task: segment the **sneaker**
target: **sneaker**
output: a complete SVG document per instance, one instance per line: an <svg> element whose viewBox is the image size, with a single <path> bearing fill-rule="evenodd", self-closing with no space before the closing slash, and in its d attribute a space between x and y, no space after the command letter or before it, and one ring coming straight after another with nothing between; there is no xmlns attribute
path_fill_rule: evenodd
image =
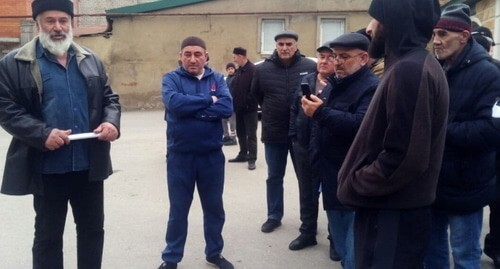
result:
<svg viewBox="0 0 500 269"><path fill-rule="evenodd" d="M255 161L248 161L248 170L255 170L256 168Z"/></svg>
<svg viewBox="0 0 500 269"><path fill-rule="evenodd" d="M177 264L175 263L163 262L158 269L175 269L177 268Z"/></svg>
<svg viewBox="0 0 500 269"><path fill-rule="evenodd" d="M262 225L261 230L262 232L267 233L273 232L274 230L280 226L281 226L281 222L277 220L271 219L269 219Z"/></svg>
<svg viewBox="0 0 500 269"><path fill-rule="evenodd" d="M210 257L206 257L206 259L207 263L217 268L222 269L234 269L234 266L227 260L221 255L215 255L217 256Z"/></svg>

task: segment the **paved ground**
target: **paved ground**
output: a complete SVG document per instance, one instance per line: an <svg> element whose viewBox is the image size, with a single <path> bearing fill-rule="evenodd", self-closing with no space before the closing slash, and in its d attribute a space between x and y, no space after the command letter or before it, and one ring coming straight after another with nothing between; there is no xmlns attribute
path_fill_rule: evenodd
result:
<svg viewBox="0 0 500 269"><path fill-rule="evenodd" d="M162 111L148 111L146 112L125 112L122 117L122 138L113 144L112 155L115 173L105 184L106 235L103 265L104 269L126 268L131 269L156 269L160 262L160 253L164 246L165 225L168 212L168 203L165 179L165 125ZM323 211L320 215L319 226L318 245L301 251L293 252L288 250L288 243L298 235L298 193L296 180L290 162L285 179L285 214L282 227L270 234L260 233L260 226L266 217L265 186L266 171L263 156L263 146L259 143L259 157L256 170L248 171L245 164L226 164L226 183L224 197L227 221L224 229L225 247L223 254L239 269L264 269L341 268L340 264L328 260L328 242L326 238L326 218ZM31 268L31 247L33 236L34 216L31 196L16 197L0 195L0 269L24 269ZM180 269L195 269L212 268L205 263L203 251L204 247L201 206L197 197L192 206L189 221L189 233L183 261L179 265ZM69 214L65 234L65 268L71 269L76 268L75 232L71 214ZM0 129L0 174L3 174L3 165L10 136ZM227 160L237 155L237 146L224 147ZM493 268L489 259L483 255L482 268Z"/></svg>

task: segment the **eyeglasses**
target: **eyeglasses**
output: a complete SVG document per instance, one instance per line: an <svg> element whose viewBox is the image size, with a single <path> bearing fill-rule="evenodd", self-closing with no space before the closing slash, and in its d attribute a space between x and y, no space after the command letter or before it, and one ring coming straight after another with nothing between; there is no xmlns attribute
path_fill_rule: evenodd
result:
<svg viewBox="0 0 500 269"><path fill-rule="evenodd" d="M333 62L335 61L335 56L331 55L325 56L327 55L318 54L317 57L318 61L322 61Z"/></svg>
<svg viewBox="0 0 500 269"><path fill-rule="evenodd" d="M284 47L285 46L290 47L296 44L295 42L279 42L276 44L280 47Z"/></svg>
<svg viewBox="0 0 500 269"><path fill-rule="evenodd" d="M364 54L362 53L358 53L360 54L353 55L345 54L335 55L335 54L330 57L332 57L339 63L343 63L353 58Z"/></svg>

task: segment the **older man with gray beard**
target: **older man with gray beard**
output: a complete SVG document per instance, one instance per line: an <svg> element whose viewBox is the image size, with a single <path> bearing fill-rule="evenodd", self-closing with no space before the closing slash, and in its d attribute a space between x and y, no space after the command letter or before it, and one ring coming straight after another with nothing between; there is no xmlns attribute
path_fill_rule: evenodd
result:
<svg viewBox="0 0 500 269"><path fill-rule="evenodd" d="M102 63L91 51L72 42L73 3L68 0L35 0L32 4L33 18L39 31L39 36L20 48L9 53L0 62L0 124L13 138L7 154L1 192L10 195L34 195L35 224L35 236L33 246L33 268L63 269L63 235L68 203L71 204L77 231L77 256L79 269L101 269L104 235L103 180L112 174L110 155L110 143L120 136L120 107L118 95L112 91Z"/></svg>

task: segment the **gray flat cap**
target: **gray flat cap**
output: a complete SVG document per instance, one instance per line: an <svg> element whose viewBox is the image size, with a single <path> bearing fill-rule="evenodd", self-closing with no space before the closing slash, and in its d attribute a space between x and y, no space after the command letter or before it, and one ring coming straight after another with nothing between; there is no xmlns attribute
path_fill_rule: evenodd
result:
<svg viewBox="0 0 500 269"><path fill-rule="evenodd" d="M347 33L338 37L329 43L329 47L332 48L336 47L355 48L365 51L367 51L370 43L369 39L364 35L359 33Z"/></svg>
<svg viewBox="0 0 500 269"><path fill-rule="evenodd" d="M298 34L293 31L289 30L285 30L277 34L274 38L275 42L276 41L280 38L292 38L298 41Z"/></svg>

